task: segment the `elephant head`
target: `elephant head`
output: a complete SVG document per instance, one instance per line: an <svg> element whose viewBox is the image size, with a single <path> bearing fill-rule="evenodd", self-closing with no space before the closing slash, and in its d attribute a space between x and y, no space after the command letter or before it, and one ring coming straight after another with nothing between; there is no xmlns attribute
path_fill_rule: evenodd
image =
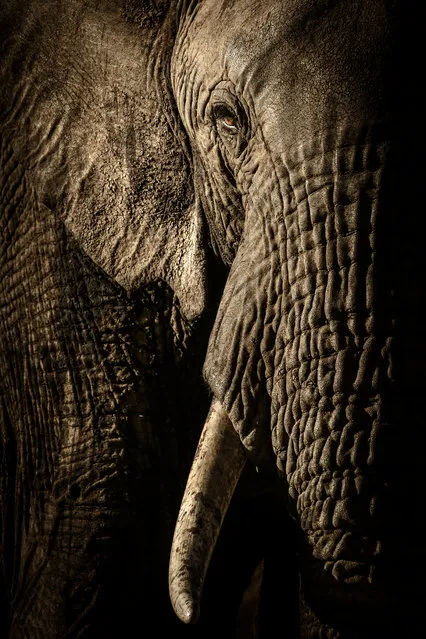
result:
<svg viewBox="0 0 426 639"><path fill-rule="evenodd" d="M416 83L401 81L397 7L387 2L245 1L192 3L178 32L170 69L177 105L191 142L195 181L216 249L230 269L209 342L203 373L215 400L199 445L178 519L170 566L170 593L176 612L186 622L196 620L204 575L220 525L246 455L261 469L275 462L298 529L303 636L336 636L316 633L334 628L339 636L405 636L406 628L420 628L425 561L424 452L424 331L419 308L425 292L421 274L424 235L413 237L413 229L423 229L423 202L416 182L422 160L407 136L406 117L419 122ZM289 555L297 549L282 548Z"/></svg>
<svg viewBox="0 0 426 639"><path fill-rule="evenodd" d="M388 637L401 628L412 637L422 619L425 522L424 497L424 331L422 318L423 202L422 104L419 95L418 18L409 15L411 46L400 49L398 0L28 0L10 0L1 7L0 128L0 506L0 569L6 586L10 637L94 637L133 632L134 622L182 635L206 637L206 625L189 629L175 620L167 597L167 564L174 523L192 457L212 395L214 400L196 454L178 522L170 569L171 602L184 622L196 620L205 572L226 509L247 457L261 478L279 474L279 488L298 532L297 545L273 546L285 566L296 555L300 574L301 634L307 637ZM217 632L230 632L226 601L219 601L220 614L210 605ZM235 538L250 553L250 529L240 526ZM227 572L220 587L234 598L234 575ZM270 526L264 537L278 535Z"/></svg>

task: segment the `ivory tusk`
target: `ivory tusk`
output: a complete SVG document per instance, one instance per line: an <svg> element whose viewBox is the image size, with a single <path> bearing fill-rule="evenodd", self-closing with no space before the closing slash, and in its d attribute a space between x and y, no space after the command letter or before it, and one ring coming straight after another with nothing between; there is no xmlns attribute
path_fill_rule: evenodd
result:
<svg viewBox="0 0 426 639"><path fill-rule="evenodd" d="M171 551L169 569L169 589L172 605L178 617L185 623L195 623L199 615L200 603L204 581L208 567L225 515L246 460L244 449L229 419L218 401L214 399L202 433L189 476L176 525Z"/></svg>

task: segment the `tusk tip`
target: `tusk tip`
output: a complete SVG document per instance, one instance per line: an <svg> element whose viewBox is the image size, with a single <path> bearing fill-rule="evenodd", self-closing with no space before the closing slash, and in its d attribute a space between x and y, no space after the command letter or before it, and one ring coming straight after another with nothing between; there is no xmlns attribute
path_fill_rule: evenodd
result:
<svg viewBox="0 0 426 639"><path fill-rule="evenodd" d="M180 620L186 624L191 624L195 623L198 619L199 613L199 607L195 601L191 597L191 596L185 593L180 593L177 597L174 603L174 609L176 613Z"/></svg>

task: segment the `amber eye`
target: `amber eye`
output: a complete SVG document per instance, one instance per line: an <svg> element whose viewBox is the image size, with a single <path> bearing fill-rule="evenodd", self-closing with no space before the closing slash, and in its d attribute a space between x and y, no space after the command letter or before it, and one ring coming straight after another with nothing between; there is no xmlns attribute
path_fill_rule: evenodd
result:
<svg viewBox="0 0 426 639"><path fill-rule="evenodd" d="M222 119L224 126L230 129L235 129L237 128L237 124L235 118L231 116L227 116Z"/></svg>
<svg viewBox="0 0 426 639"><path fill-rule="evenodd" d="M226 105L222 104L216 104L213 110L213 116L217 127L225 133L233 135L237 133L239 128L239 123L237 115L232 112L230 108Z"/></svg>

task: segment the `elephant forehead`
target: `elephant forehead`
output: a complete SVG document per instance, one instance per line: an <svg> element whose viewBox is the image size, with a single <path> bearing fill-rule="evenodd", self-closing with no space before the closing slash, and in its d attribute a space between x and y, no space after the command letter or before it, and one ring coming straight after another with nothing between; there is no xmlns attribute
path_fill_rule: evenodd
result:
<svg viewBox="0 0 426 639"><path fill-rule="evenodd" d="M325 127L330 123L372 120L378 116L377 108L383 101L383 65L388 54L392 31L385 2L376 0L374 4L341 0L281 0L233 2L208 0L200 4L184 30L180 45L185 72L191 74L190 86L197 90L199 99L198 108L201 115L204 107L203 101L220 80L230 80L252 108L267 138L275 139L283 137L286 144L295 142Z"/></svg>
<svg viewBox="0 0 426 639"><path fill-rule="evenodd" d="M207 1L198 5L197 12L189 17L190 24L182 31L183 39L188 41L180 47L185 53L185 62L196 62L197 69L207 81L222 79L224 73L239 86L241 79L254 73L257 68L262 66L262 59L266 57L280 36L280 26L285 22L284 18L283 3L272 0L264 2L257 0L248 0L244 2L231 2L224 0L220 2Z"/></svg>
<svg viewBox="0 0 426 639"><path fill-rule="evenodd" d="M185 54L185 61L194 63L203 75L210 79L219 73L225 73L238 85L245 80L253 80L259 88L264 80L269 81L272 68L274 75L279 75L283 67L291 68L289 57L299 58L309 48L318 53L318 44L312 34L321 24L330 23L328 16L336 13L335 4L351 5L341 0L250 0L239 1L221 0L207 0L198 4L195 11L187 17L187 21L181 31L181 47ZM341 8L340 13L349 11Z"/></svg>

